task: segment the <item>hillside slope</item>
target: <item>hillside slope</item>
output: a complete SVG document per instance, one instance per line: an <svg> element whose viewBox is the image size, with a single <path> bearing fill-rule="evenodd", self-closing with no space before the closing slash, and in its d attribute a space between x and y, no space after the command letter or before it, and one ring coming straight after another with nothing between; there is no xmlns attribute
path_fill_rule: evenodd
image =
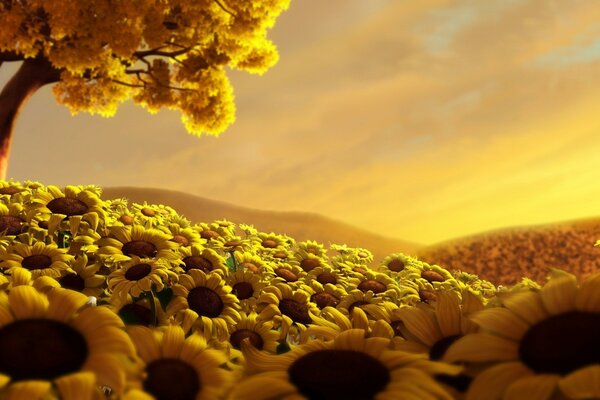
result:
<svg viewBox="0 0 600 400"><path fill-rule="evenodd" d="M125 187L104 187L102 195L102 199L125 198L131 202L169 205L192 222L211 222L215 220L224 219L237 223L243 223L252 225L259 230L267 233L272 232L289 235L298 241L313 240L328 246L330 243L345 244L352 247L361 247L372 251L374 255L374 265L388 255L393 253L400 252L413 255L421 245L415 243L388 238L315 213L266 211L242 207L224 202L212 200L182 192L151 188Z"/></svg>
<svg viewBox="0 0 600 400"><path fill-rule="evenodd" d="M533 226L508 228L455 239L422 248L417 251L417 255L420 259L429 263L435 263L450 270L457 269L473 273L496 284L513 284L523 276L531 278L539 283L543 283L550 266L570 271L582 279L599 270L600 262L600 247L594 247L596 240L600 239L600 218L585 219Z"/></svg>

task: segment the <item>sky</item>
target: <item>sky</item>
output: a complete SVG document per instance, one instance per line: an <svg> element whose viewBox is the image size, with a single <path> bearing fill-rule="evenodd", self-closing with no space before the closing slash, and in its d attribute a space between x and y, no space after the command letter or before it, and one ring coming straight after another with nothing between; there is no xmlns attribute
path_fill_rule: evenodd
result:
<svg viewBox="0 0 600 400"><path fill-rule="evenodd" d="M30 179L55 185L82 184L151 187L180 191L262 210L315 212L393 238L428 244L505 227L541 224L600 216L600 78L600 3L591 1L513 0L404 0L293 0L269 35L279 48L280 62L262 76L231 70L237 108L236 122L218 138L187 134L177 112L165 110L153 115L127 101L112 119L83 113L73 117L65 106L56 105L49 86L36 93L25 106L15 127L7 177L20 181ZM0 70L0 83L5 83L15 66L5 63Z"/></svg>

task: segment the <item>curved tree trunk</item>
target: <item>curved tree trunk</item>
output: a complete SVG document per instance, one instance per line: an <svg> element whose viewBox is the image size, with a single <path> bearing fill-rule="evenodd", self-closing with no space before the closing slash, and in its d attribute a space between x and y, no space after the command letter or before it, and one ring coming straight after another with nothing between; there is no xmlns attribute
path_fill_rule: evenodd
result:
<svg viewBox="0 0 600 400"><path fill-rule="evenodd" d="M57 82L60 78L60 71L53 67L49 61L44 58L37 58L33 59L26 59L15 74L4 87L0 93L0 180L5 180L6 178L13 128L18 114L27 100L32 95L42 86L50 83Z"/></svg>

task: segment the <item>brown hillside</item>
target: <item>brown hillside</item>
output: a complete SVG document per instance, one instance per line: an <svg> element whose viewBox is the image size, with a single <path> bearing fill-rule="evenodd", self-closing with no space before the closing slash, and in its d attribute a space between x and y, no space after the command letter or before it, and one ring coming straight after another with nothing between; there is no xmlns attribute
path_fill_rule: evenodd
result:
<svg viewBox="0 0 600 400"><path fill-rule="evenodd" d="M475 274L496 284L510 285L519 281L521 276L528 277L542 284L550 267L560 268L573 273L582 279L599 270L600 260L600 247L594 247L596 240L600 239L600 218L588 219L534 226L509 228L456 239L421 248L416 252L419 259L429 263L435 263L449 270L458 269Z"/></svg>
<svg viewBox="0 0 600 400"><path fill-rule="evenodd" d="M268 233L272 232L289 235L298 241L313 240L327 246L331 243L344 244L353 247L363 247L374 253L374 265L390 254L400 252L407 254L414 254L421 245L414 243L388 238L314 213L266 211L242 207L227 203L208 199L182 192L161 189L129 187L105 187L102 194L102 199L125 198L130 202L140 203L161 204L173 207L177 212L193 222L210 222L221 219L226 219L235 223L243 223L252 225L260 231Z"/></svg>

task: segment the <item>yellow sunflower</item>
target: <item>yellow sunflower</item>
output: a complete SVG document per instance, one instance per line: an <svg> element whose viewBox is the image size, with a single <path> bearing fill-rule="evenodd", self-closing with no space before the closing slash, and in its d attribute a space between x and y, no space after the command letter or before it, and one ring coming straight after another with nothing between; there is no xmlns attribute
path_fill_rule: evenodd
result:
<svg viewBox="0 0 600 400"><path fill-rule="evenodd" d="M399 275L405 279L417 282L428 282L437 290L461 290L465 288L465 285L458 282L450 272L443 268L437 265L430 265L426 263L421 263L419 264L412 264L407 266Z"/></svg>
<svg viewBox="0 0 600 400"><path fill-rule="evenodd" d="M291 287L295 288L299 287L302 283L302 278L307 274L299 266L295 266L285 263L279 263L272 266L272 272L263 274L263 277L271 284L281 283L285 283Z"/></svg>
<svg viewBox="0 0 600 400"><path fill-rule="evenodd" d="M310 301L315 304L320 309L329 306L336 307L342 299L348 294L343 287L329 283L324 285L317 281L309 281L305 280L303 285L299 287L310 293Z"/></svg>
<svg viewBox="0 0 600 400"><path fill-rule="evenodd" d="M232 288L231 292L238 300L242 311L249 312L255 309L257 300L263 289L267 286L266 282L262 280L260 276L248 270L240 269L233 273L229 273L225 278L227 284Z"/></svg>
<svg viewBox="0 0 600 400"><path fill-rule="evenodd" d="M69 265L73 259L72 255L67 254L67 249L59 248L55 243L46 244L42 242L37 242L33 243L33 238L24 234L23 239L29 242L30 244L15 241L5 249L0 249L0 257L2 260L0 263L0 268L9 269L13 267L22 267L32 271L33 279L43 275L57 278L69 273L73 272Z"/></svg>
<svg viewBox="0 0 600 400"><path fill-rule="evenodd" d="M13 267L7 275L2 277L6 279L6 282L2 286L2 290L9 290L17 286L23 285L32 286L38 290L39 292L46 293L53 288L60 287L60 284L54 279L47 276L40 276L34 279L30 270L20 267Z"/></svg>
<svg viewBox="0 0 600 400"><path fill-rule="evenodd" d="M312 282L316 281L322 285L329 283L344 288L343 281L344 277L336 270L327 264L326 266L317 267L309 271L303 280L306 284L310 286Z"/></svg>
<svg viewBox="0 0 600 400"><path fill-rule="evenodd" d="M11 181L0 181L0 198L3 202L8 203L14 202L17 203L25 203L27 199L31 194L31 190L19 182L14 182L11 177Z"/></svg>
<svg viewBox="0 0 600 400"><path fill-rule="evenodd" d="M230 236L220 236L216 237L210 241L210 246L217 251L222 254L234 252L251 252L253 249L253 245L251 240L237 235L232 235Z"/></svg>
<svg viewBox="0 0 600 400"><path fill-rule="evenodd" d="M0 236L14 236L26 232L28 228L27 223L27 216L21 203L10 203L7 205L3 203L0 203Z"/></svg>
<svg viewBox="0 0 600 400"><path fill-rule="evenodd" d="M258 232L257 234L251 237L251 238L258 253L271 254L277 251L289 248L295 242L292 238L286 235L278 234L273 232L269 233L262 232Z"/></svg>
<svg viewBox="0 0 600 400"><path fill-rule="evenodd" d="M186 332L190 329L194 330L208 324L215 327L217 336L221 339L226 336L229 330L240 318L238 311L239 305L238 299L231 293L231 287L224 282L222 276L213 272L208 274L198 269L191 269L185 274L179 275L179 283L172 286L174 296L167 307L167 315L172 316L181 324Z"/></svg>
<svg viewBox="0 0 600 400"><path fill-rule="evenodd" d="M176 243L182 247L188 247L194 245L198 245L202 246L206 244L207 240L201 238L198 232L190 227L183 227L178 224L170 223L165 226L160 226L157 228L163 231L172 238L168 240Z"/></svg>
<svg viewBox="0 0 600 400"><path fill-rule="evenodd" d="M226 259L214 250L203 246L194 244L188 247L179 247L177 250L180 258L179 265L174 269L180 273L186 273L194 269L200 270L207 273L210 272L217 272L223 275L227 274L228 269Z"/></svg>
<svg viewBox="0 0 600 400"><path fill-rule="evenodd" d="M272 263L266 260L258 255L251 252L235 252L234 255L236 262L237 268L240 269L247 270L253 273L260 275L267 274L272 271Z"/></svg>
<svg viewBox="0 0 600 400"><path fill-rule="evenodd" d="M385 274L372 271L368 271L359 277L345 279L343 282L347 291L357 289L365 293L369 291L373 292L374 295L395 301L396 301L401 297L403 293L400 287L398 286L396 281Z"/></svg>
<svg viewBox="0 0 600 400"><path fill-rule="evenodd" d="M227 237L233 234L230 229L221 226L217 223L196 223L191 227L198 232L201 238L207 240L209 244L211 240L216 238L220 236L225 236Z"/></svg>
<svg viewBox="0 0 600 400"><path fill-rule="evenodd" d="M103 300L111 310L120 317L127 326L132 325L140 325L149 327L158 326L164 326L169 325L172 321L163 310L157 297L146 297L139 299L134 302L133 296L129 295L124 298L113 296L103 298ZM155 302L153 308L151 301Z"/></svg>
<svg viewBox="0 0 600 400"><path fill-rule="evenodd" d="M135 349L119 318L106 307L87 307L88 296L67 289L55 288L44 295L31 286L22 285L11 289L5 301L0 301L0 392L3 397L25 399L48 397L74 400L92 398L98 385L110 386L117 394L122 393L127 376L126 371L130 357L135 356Z"/></svg>
<svg viewBox="0 0 600 400"><path fill-rule="evenodd" d="M179 258L178 253L174 250L178 247L176 243L169 241L169 237L163 232L155 228L146 229L139 225L132 225L130 226L112 226L108 227L109 233L108 237L103 237L97 241L96 245L99 247L96 254L102 256L103 261L109 263L117 263L130 260L134 256L145 258L163 259L174 263Z"/></svg>
<svg viewBox="0 0 600 400"><path fill-rule="evenodd" d="M253 312L248 313L240 312L240 321L231 330L228 341L230 347L231 358L235 360L241 356L241 344L243 340L248 339L250 344L259 350L266 351L275 355L278 344L279 332L273 330L273 323L260 317L257 313Z"/></svg>
<svg viewBox="0 0 600 400"><path fill-rule="evenodd" d="M304 272L309 273L313 270L317 268L322 268L329 267L325 258L315 255L311 253L307 253L301 254L295 251L293 259L289 260L288 263L293 266L296 266L302 269Z"/></svg>
<svg viewBox="0 0 600 400"><path fill-rule="evenodd" d="M349 315L355 307L361 307L368 304L377 304L385 300L384 298L375 296L372 291L363 292L357 289L349 291L347 295L340 301L336 308Z"/></svg>
<svg viewBox="0 0 600 400"><path fill-rule="evenodd" d="M161 291L172 283L177 281L177 274L169 269L168 263L160 259L141 258L137 256L132 256L131 260L122 263L120 267L108 276L108 288L111 293L120 298L124 298L129 294L136 298L143 292L150 292L154 284L157 293Z"/></svg>
<svg viewBox="0 0 600 400"><path fill-rule="evenodd" d="M272 355L262 352L245 342L242 345L248 376L236 385L228 397L232 400L293 399L309 398L318 399L453 399L450 395L431 378L432 373L443 372L451 374L460 371L457 367L425 360L425 356L389 350L389 340L381 337L365 338L363 329L352 329L341 332L334 340L325 341L317 340L296 346L286 354Z"/></svg>
<svg viewBox="0 0 600 400"><path fill-rule="evenodd" d="M597 341L600 336L600 273L596 273L579 285L575 276L553 268L548 281L539 291L532 290L516 292L502 298L503 307L484 309L470 318L480 326L480 332L466 335L452 344L445 353L444 360L452 362L461 361L493 364L476 376L467 393L467 399L525 398L532 399L568 398L581 399L600 398L600 348Z"/></svg>
<svg viewBox="0 0 600 400"><path fill-rule="evenodd" d="M232 372L222 367L228 360L226 355L221 351L207 347L207 343L201 336L194 334L186 338L183 329L177 325L151 329L143 326L128 326L127 331L135 344L142 365L142 373L138 378L130 383L130 389L137 389L153 396L156 400L179 399L212 400L221 398L234 382Z"/></svg>
<svg viewBox="0 0 600 400"><path fill-rule="evenodd" d="M135 223L145 226L149 228L164 225L166 221L168 221L170 217L179 215L172 207L159 204L148 204L145 200L143 204L132 203L130 207L134 217Z"/></svg>
<svg viewBox="0 0 600 400"><path fill-rule="evenodd" d="M325 249L324 245L312 240L305 241L299 242L297 244L298 249L295 252L294 257L300 261L308 257L309 253L310 254L326 261L328 257L327 254L327 249Z"/></svg>

